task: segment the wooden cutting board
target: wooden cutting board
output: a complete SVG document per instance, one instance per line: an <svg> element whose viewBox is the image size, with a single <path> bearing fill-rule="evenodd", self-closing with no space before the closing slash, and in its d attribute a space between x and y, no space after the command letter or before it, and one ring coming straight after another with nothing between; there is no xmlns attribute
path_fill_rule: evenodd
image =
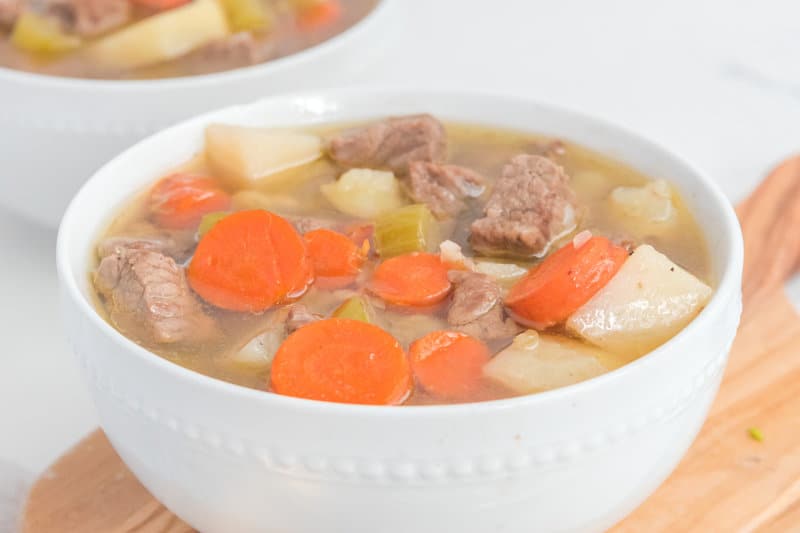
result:
<svg viewBox="0 0 800 533"><path fill-rule="evenodd" d="M800 266L800 156L780 165L738 209L745 237L744 308L742 323L731 354L721 391L697 440L672 476L636 511L611 530L615 533L722 532L800 533L800 319L783 292L783 283ZM158 503L133 476L114 451L100 429L90 435L48 469L32 488L23 516L22 533L57 533L185 532L193 530ZM763 442L756 441L747 432L755 426L763 433Z"/></svg>

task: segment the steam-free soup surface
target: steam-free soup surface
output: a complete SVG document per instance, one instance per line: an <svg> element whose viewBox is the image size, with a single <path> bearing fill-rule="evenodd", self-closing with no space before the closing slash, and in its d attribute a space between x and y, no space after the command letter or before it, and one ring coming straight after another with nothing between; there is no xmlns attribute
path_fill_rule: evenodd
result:
<svg viewBox="0 0 800 533"><path fill-rule="evenodd" d="M249 66L292 54L323 42L343 32L366 16L376 4L378 0L36 0L0 0L0 66L55 76L114 79L150 79L205 74Z"/></svg>
<svg viewBox="0 0 800 533"><path fill-rule="evenodd" d="M481 401L543 391L589 379L630 362L671 337L700 311L711 294L711 274L704 237L668 176L646 176L625 164L564 140L482 126L441 122L425 114L374 122L289 130L210 125L203 153L164 176L125 206L100 240L93 280L98 290L98 308L121 332L164 358L201 373L254 389L317 399L358 403L417 404Z"/></svg>

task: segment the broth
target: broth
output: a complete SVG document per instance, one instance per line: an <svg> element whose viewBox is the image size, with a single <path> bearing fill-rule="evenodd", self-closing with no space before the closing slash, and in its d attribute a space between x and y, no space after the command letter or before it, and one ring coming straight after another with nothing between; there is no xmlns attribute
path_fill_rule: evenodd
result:
<svg viewBox="0 0 800 533"><path fill-rule="evenodd" d="M616 187L641 187L653 179L625 164L565 140L558 162L570 177L578 208L578 227L552 245L551 250L568 244L582 230L637 244L650 244L702 281L712 284L709 257L701 230L676 191L672 195L674 211L669 226L634 223L614 209L607 199ZM223 355L235 350L263 328L273 311L260 314L226 311L205 303L204 308L220 326L221 334L199 346L163 345L146 338L133 338L163 358L197 372L243 386L267 391L270 387L270 368L254 368L233 363ZM312 216L345 222L359 221L336 209L321 191L321 185L335 181L345 169L326 156L314 162L281 172L279 179L239 189L226 187L233 199L233 210L264 208L283 216ZM298 300L314 313L327 317L348 298L355 294L363 294L374 308L374 322L397 338L405 350L413 341L432 331L448 329L447 318L449 299L429 309L410 308L389 304L364 290L364 283L381 259L375 258L366 264L355 283L333 290L314 286ZM487 178L489 191L508 161L517 154L535 151L553 140L543 136L470 124L447 123L448 163L469 167ZM500 382L484 377L480 386L467 397L444 398L417 386L405 404L423 404L491 400L520 394ZM104 234L103 238L140 233L151 224L148 192L144 192L123 209ZM469 243L470 222L482 216L486 193L452 219L440 223L448 239L460 245L467 256L476 255ZM606 370L613 370L639 357L641 353L598 351L597 358ZM176 170L213 175L204 152ZM547 334L592 347L589 343L560 324L547 328ZM344 125L333 125L304 130L328 138L342 130ZM485 341L493 354L509 346L513 336ZM525 268L538 264L540 259L504 258L492 261L513 263ZM106 317L104 299L98 296L97 307ZM507 292L511 283L499 282Z"/></svg>

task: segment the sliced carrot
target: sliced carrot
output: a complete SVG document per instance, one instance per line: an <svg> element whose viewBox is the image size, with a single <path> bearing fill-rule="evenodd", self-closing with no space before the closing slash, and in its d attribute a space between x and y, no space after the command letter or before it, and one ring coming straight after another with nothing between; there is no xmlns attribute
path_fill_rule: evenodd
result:
<svg viewBox="0 0 800 533"><path fill-rule="evenodd" d="M402 255L383 261L375 270L368 289L377 296L386 301L393 304L407 306L423 306L432 305L440 302L445 298L452 287L447 275L448 269L437 254L415 252L408 254Z"/></svg>
<svg viewBox="0 0 800 533"><path fill-rule="evenodd" d="M365 254L354 242L345 235L328 229L317 229L303 234L309 256L313 265L316 278L318 284L328 288L336 288L345 286L353 282L365 260Z"/></svg>
<svg viewBox="0 0 800 533"><path fill-rule="evenodd" d="M148 8L155 10L160 11L171 9L180 6L189 2L191 0L132 0L133 3Z"/></svg>
<svg viewBox="0 0 800 533"><path fill-rule="evenodd" d="M297 18L297 27L304 31L315 30L330 25L340 18L342 11L342 6L339 0L322 0L314 2L311 6L302 9Z"/></svg>
<svg viewBox="0 0 800 533"><path fill-rule="evenodd" d="M409 347L409 357L412 370L420 386L431 394L449 399L467 399L480 388L482 380L482 368L491 358L490 350L482 341L463 333L452 331L434 331L415 341Z"/></svg>
<svg viewBox="0 0 800 533"><path fill-rule="evenodd" d="M308 324L290 335L278 349L271 367L271 386L273 391L279 394L311 399L344 403L373 404L401 404L410 393L412 382L408 360L398 341L391 335L377 326L360 321L348 319L331 318Z"/></svg>
<svg viewBox="0 0 800 533"><path fill-rule="evenodd" d="M207 176L184 173L176 173L162 179L150 190L149 203L152 217L159 226L169 229L191 229L197 227L204 215L217 211L225 211L230 208L231 198L217 183L213 178Z"/></svg>
<svg viewBox="0 0 800 533"><path fill-rule="evenodd" d="M569 243L549 256L531 270L511 288L505 300L506 305L519 321L535 327L544 328L564 321L575 311L593 297L614 275L629 255L623 247L616 245L603 236L593 236L576 247L574 242Z"/></svg>
<svg viewBox="0 0 800 533"><path fill-rule="evenodd" d="M276 304L295 299L303 294L313 280L313 269L302 238L288 221L277 215L263 210L252 210L233 213L218 221L199 242L188 269L188 279L192 288L206 301L220 308L236 311L260 312Z"/></svg>

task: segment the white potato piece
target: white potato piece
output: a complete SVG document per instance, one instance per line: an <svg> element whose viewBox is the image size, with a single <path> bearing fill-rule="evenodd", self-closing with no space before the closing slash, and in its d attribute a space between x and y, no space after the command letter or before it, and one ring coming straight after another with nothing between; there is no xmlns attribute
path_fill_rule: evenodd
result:
<svg viewBox="0 0 800 533"><path fill-rule="evenodd" d="M653 349L673 336L693 319L708 301L712 292L711 288L649 245L640 245L625 262L615 276L590 300L573 314L566 323L568 329L589 341L609 351L630 353L640 355Z"/></svg>
<svg viewBox="0 0 800 533"><path fill-rule="evenodd" d="M613 356L604 353L601 349L586 345L578 341L562 337L538 333L532 329L516 336L512 344L493 357L483 368L484 375L490 379L500 383L519 394L526 394L558 388L583 381L605 373L613 367L600 362L604 359L613 360Z"/></svg>
<svg viewBox="0 0 800 533"><path fill-rule="evenodd" d="M232 352L226 356L228 362L242 367L255 369L262 368L269 368L279 347L286 335L283 327L274 327L263 332L255 336L239 349Z"/></svg>
<svg viewBox="0 0 800 533"><path fill-rule="evenodd" d="M228 35L229 31L226 15L217 0L194 0L188 4L150 16L99 39L87 49L89 59L104 66L123 70L141 67L177 58L205 44Z"/></svg>
<svg viewBox="0 0 800 533"><path fill-rule="evenodd" d="M640 187L617 187L611 191L609 198L613 207L628 217L636 218L649 223L664 223L674 220L675 210L672 199L672 191L670 185L665 180L654 180Z"/></svg>
<svg viewBox="0 0 800 533"><path fill-rule="evenodd" d="M310 134L264 128L216 124L207 126L205 133L207 162L218 176L234 186L248 186L256 182L263 183L273 176L285 170L312 162L322 156L322 141L320 137Z"/></svg>
<svg viewBox="0 0 800 533"><path fill-rule="evenodd" d="M386 212L404 206L406 202L399 183L392 172L379 170L354 168L349 170L340 176L335 182L322 185L321 192L336 209L348 215L368 219L374 218Z"/></svg>

